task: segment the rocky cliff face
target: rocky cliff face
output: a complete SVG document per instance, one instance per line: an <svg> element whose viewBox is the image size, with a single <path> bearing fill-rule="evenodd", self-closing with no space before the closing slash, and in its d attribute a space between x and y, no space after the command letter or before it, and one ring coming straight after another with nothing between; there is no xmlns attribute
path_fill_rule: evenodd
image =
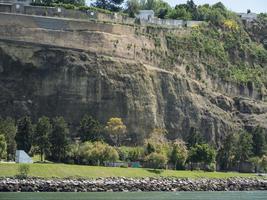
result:
<svg viewBox="0 0 267 200"><path fill-rule="evenodd" d="M127 126L130 137L137 143L141 143L155 127L167 128L169 139L186 138L193 127L197 128L202 135L209 141L218 145L225 135L243 128L249 129L257 125L267 128L267 104L250 94L246 86L242 88L237 84L226 83L219 80L212 79L207 84L195 79L193 75L186 73L185 66L181 63L177 62L170 65L163 65L168 54L167 48L163 40L161 44L161 49L157 48L157 41L144 34L144 30L132 27L106 24L91 24L87 29L82 31L76 27L66 30L53 30L36 27L36 19L29 17L27 25L18 24L11 27L0 18L0 113L2 117L10 116L16 118L29 114L34 120L43 115L51 117L62 116L68 121L74 133L82 116L88 113L97 118L100 122L104 123L111 117L121 117ZM176 30L176 34L186 34L186 30ZM70 26L72 22L67 21L63 22ZM159 31L158 36L163 33ZM142 35L137 33L142 31Z"/></svg>

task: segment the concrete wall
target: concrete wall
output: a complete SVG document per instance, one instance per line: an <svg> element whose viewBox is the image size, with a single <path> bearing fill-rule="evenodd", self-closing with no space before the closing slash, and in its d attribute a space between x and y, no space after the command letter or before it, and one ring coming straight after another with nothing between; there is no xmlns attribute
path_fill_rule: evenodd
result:
<svg viewBox="0 0 267 200"><path fill-rule="evenodd" d="M12 12L12 5L11 4L7 4L1 3L0 8L0 12Z"/></svg>
<svg viewBox="0 0 267 200"><path fill-rule="evenodd" d="M110 22L126 24L135 24L135 18L131 18L117 13L103 13L98 11L92 10L88 10L84 11L80 10L74 10L56 7L33 6L24 5L20 4L0 4L0 12L17 13L25 14L30 15L47 16L52 17L58 17L78 19L87 19L103 21ZM191 27L199 24L203 22L197 21L188 21L168 19L160 19L155 17L148 19L140 19L140 23L143 25L150 24L173 27L181 27L186 26Z"/></svg>
<svg viewBox="0 0 267 200"><path fill-rule="evenodd" d="M94 10L88 10L84 11L80 10L74 10L56 7L31 6L24 5L20 4L1 4L0 2L0 12L18 13L30 15L46 16L55 17L60 17L78 19L93 19L103 21L118 23L129 24L133 24L135 23L135 19L115 13L110 14L104 13L99 12Z"/></svg>

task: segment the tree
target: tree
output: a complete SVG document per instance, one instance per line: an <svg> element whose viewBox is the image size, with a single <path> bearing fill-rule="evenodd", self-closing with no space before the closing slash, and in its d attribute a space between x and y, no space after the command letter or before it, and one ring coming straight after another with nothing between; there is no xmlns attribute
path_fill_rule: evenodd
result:
<svg viewBox="0 0 267 200"><path fill-rule="evenodd" d="M233 165L235 159L235 155L237 142L237 138L235 134L231 134L227 135L223 142L222 149L221 147L218 153L218 161L220 165L222 170L227 170L229 169L231 165Z"/></svg>
<svg viewBox="0 0 267 200"><path fill-rule="evenodd" d="M135 17L135 13L136 15L140 9L140 4L138 0L128 0L126 3L126 10L125 10L129 15L131 17Z"/></svg>
<svg viewBox="0 0 267 200"><path fill-rule="evenodd" d="M188 155L188 151L184 141L180 140L175 140L172 145L172 149L170 159L170 161L174 164L175 168L176 170L178 166L181 168L183 167L187 159Z"/></svg>
<svg viewBox="0 0 267 200"><path fill-rule="evenodd" d="M114 143L115 145L120 146L122 138L125 136L126 132L126 127L123 123L121 118L110 118L108 122L107 123L106 129L109 134L111 139Z"/></svg>
<svg viewBox="0 0 267 200"><path fill-rule="evenodd" d="M50 153L52 160L58 161L58 162L63 160L66 156L66 152L68 144L69 131L68 126L63 117L57 117L52 120L52 131L51 131L49 136L50 148Z"/></svg>
<svg viewBox="0 0 267 200"><path fill-rule="evenodd" d="M259 156L260 157L264 155L266 153L267 149L266 139L267 137L265 132L263 128L259 127L256 127L253 131L252 137L253 143L253 152L255 156Z"/></svg>
<svg viewBox="0 0 267 200"><path fill-rule="evenodd" d="M265 172L267 172L267 155L264 155L261 159L260 164L260 168Z"/></svg>
<svg viewBox="0 0 267 200"><path fill-rule="evenodd" d="M7 159L12 160L15 158L16 144L15 138L17 130L17 128L13 119L9 118L4 119L0 118L0 133L4 134L7 145Z"/></svg>
<svg viewBox="0 0 267 200"><path fill-rule="evenodd" d="M2 134L0 134L0 160L3 159L5 159L7 154L7 144L5 138L6 137Z"/></svg>
<svg viewBox="0 0 267 200"><path fill-rule="evenodd" d="M199 132L195 129L197 128L191 127L190 130L190 132L186 140L187 144L187 145L189 148L194 146L198 144L203 144L204 142L203 136L199 134Z"/></svg>
<svg viewBox="0 0 267 200"><path fill-rule="evenodd" d="M146 153L149 154L150 154L156 151L156 149L154 145L152 143L148 142L146 146Z"/></svg>
<svg viewBox="0 0 267 200"><path fill-rule="evenodd" d="M48 117L42 116L44 117L39 118L36 128L35 134L34 137L34 142L38 147L40 151L41 159L42 162L44 159L44 154L47 153L48 153L50 145L49 138L49 136L52 130L52 126Z"/></svg>
<svg viewBox="0 0 267 200"><path fill-rule="evenodd" d="M149 167L156 169L161 169L165 168L166 165L168 160L167 161L167 156L164 155L159 153L154 152L154 153L149 154L145 159L145 160L147 163Z"/></svg>
<svg viewBox="0 0 267 200"><path fill-rule="evenodd" d="M119 159L119 155L115 148L110 146L107 144L103 142L95 141L97 142L85 142L81 144L80 149L80 156L84 164L101 165L103 165L105 161L108 161L113 162Z"/></svg>
<svg viewBox="0 0 267 200"><path fill-rule="evenodd" d="M252 150L253 148L252 143L253 143L252 139L252 135L246 132L242 132L239 136L239 138L236 151L236 160L239 164L239 167L241 163L248 160L252 154Z"/></svg>
<svg viewBox="0 0 267 200"><path fill-rule="evenodd" d="M52 5L53 3L64 4L69 4L77 6L85 6L85 0L36 0L33 2L39 4L43 5L41 4L48 6Z"/></svg>
<svg viewBox="0 0 267 200"><path fill-rule="evenodd" d="M101 124L96 120L90 116L89 115L85 115L82 119L80 123L79 131L78 132L80 137L83 142L86 141L94 141L101 140L102 138L100 134L101 134L102 128Z"/></svg>
<svg viewBox="0 0 267 200"><path fill-rule="evenodd" d="M96 0L93 4L92 2L92 6L97 7L99 8L108 10L113 11L117 11L121 10L121 4L122 4L124 0Z"/></svg>
<svg viewBox="0 0 267 200"><path fill-rule="evenodd" d="M194 163L199 163L203 162L205 164L210 164L215 162L216 152L214 148L207 144L198 144L193 147L191 147L189 154L189 160Z"/></svg>
<svg viewBox="0 0 267 200"><path fill-rule="evenodd" d="M17 144L17 149L22 150L23 150L28 153L30 151L32 144L32 138L34 130L34 126L33 126L30 118L26 116L18 120L17 127L17 131L15 139Z"/></svg>

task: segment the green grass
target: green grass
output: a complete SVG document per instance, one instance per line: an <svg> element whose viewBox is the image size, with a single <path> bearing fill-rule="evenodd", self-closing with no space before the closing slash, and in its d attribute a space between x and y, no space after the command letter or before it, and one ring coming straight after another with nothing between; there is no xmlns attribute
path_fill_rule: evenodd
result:
<svg viewBox="0 0 267 200"><path fill-rule="evenodd" d="M30 176L40 177L47 178L56 177L60 178L73 177L93 178L102 177L157 177L161 176L168 177L194 178L199 178L203 177L208 178L218 178L241 177L255 177L255 174L250 174L231 172L223 173L225 172L214 172L192 171L184 171L164 170L162 173L158 174L151 172L152 170L145 169L141 168L140 169L134 168L116 168L108 167L86 166L77 165L59 164L39 164L30 164ZM0 163L0 177L7 176L13 176L17 174L19 164Z"/></svg>

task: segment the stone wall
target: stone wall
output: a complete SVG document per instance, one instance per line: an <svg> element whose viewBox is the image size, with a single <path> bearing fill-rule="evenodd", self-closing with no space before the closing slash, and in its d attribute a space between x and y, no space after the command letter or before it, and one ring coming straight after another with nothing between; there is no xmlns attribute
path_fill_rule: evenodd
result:
<svg viewBox="0 0 267 200"><path fill-rule="evenodd" d="M73 18L74 19L88 19L118 23L129 24L133 24L135 23L135 19L115 13L110 14L97 11L93 10L88 10L84 11L80 10L67 9L58 7L54 7L32 6L24 6L20 4L4 4L0 3L0 12L17 13L31 15L45 16L54 17Z"/></svg>
<svg viewBox="0 0 267 200"><path fill-rule="evenodd" d="M0 12L6 12L10 13L12 10L12 5L3 3L1 3L0 8Z"/></svg>
<svg viewBox="0 0 267 200"><path fill-rule="evenodd" d="M133 192L164 191L172 192L179 191L240 191L263 190L267 190L267 179L249 178L240 178L218 179L207 179L203 178L199 179L165 178L126 178L122 177L114 178L99 178L95 180L89 179L81 179L77 180L73 179L56 179L52 180L33 178L24 179L6 178L0 178L0 192Z"/></svg>
<svg viewBox="0 0 267 200"><path fill-rule="evenodd" d="M149 24L153 24L162 26L173 27L192 27L197 26L203 23L203 21L188 21L184 20L166 19L162 19L155 17L154 18L144 19L139 19L140 23L140 24L144 25Z"/></svg>
<svg viewBox="0 0 267 200"><path fill-rule="evenodd" d="M131 18L117 13L103 13L98 11L92 10L85 10L87 11L79 10L68 9L57 7L32 6L25 6L21 4L6 4L0 3L0 12L17 13L31 15L45 16L56 17L68 18L81 19L87 19L103 21L110 22L125 24L135 24L136 21L135 18ZM169 19L151 18L148 20L144 19L140 19L140 24L145 25L149 24L153 24L162 26L175 27L185 27L183 26L192 27L198 25L202 23L202 21L191 21L177 20Z"/></svg>

